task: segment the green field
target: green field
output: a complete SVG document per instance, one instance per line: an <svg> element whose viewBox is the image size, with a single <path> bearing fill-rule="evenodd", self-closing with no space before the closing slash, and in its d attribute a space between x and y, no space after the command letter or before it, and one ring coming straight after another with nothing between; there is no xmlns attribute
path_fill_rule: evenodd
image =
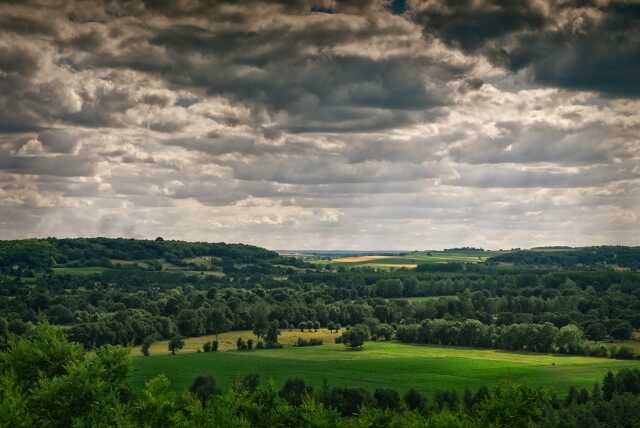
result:
<svg viewBox="0 0 640 428"><path fill-rule="evenodd" d="M467 387L475 389L483 385L491 386L506 381L551 388L564 393L571 385L589 387L601 380L607 371L630 367L640 368L640 362L587 357L518 353L490 350L412 345L384 342L367 342L363 351L353 351L336 344L301 348L286 347L282 349L246 352L191 353L173 356L165 355L133 358L130 382L135 391L139 391L147 380L161 373L167 375L176 389L186 388L198 374L212 374L221 386L228 386L234 379L250 373L259 373L263 380L272 379L279 383L288 378L299 377L317 386L326 379L330 385L361 386L367 388L388 387L403 391L413 386L429 395L438 389L454 389L461 390Z"/></svg>

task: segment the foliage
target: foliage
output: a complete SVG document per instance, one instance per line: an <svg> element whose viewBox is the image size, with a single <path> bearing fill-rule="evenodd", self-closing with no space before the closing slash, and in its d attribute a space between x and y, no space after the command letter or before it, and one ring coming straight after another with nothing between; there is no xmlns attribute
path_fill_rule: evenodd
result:
<svg viewBox="0 0 640 428"><path fill-rule="evenodd" d="M175 355L177 351L178 351L184 347L184 342L183 338L179 336L175 336L169 341L168 346L169 351L174 355Z"/></svg>
<svg viewBox="0 0 640 428"><path fill-rule="evenodd" d="M343 333L342 338L342 342L347 346L351 347L352 349L361 348L370 335L369 329L366 325L362 324L358 324L349 329Z"/></svg>
<svg viewBox="0 0 640 428"><path fill-rule="evenodd" d="M129 368L126 349L108 346L89 353L68 342L60 330L43 322L37 325L31 338L10 338L9 347L0 354L0 422L2 426L23 427L111 426L128 427L201 427L214 426L237 427L363 427L386 426L399 428L410 427L559 427L577 428L589 421L590 425L601 427L633 426L630 422L640 420L640 370L624 370L606 375L601 385L591 391L573 389L564 401L545 390L507 383L492 390L466 391L462 402L454 391L440 391L430 406L416 390L409 390L401 400L398 392L387 388L378 388L373 394L362 388L324 386L316 392L303 379L288 379L279 390L272 382L261 384L256 376L245 377L236 387L223 392L218 389L216 381L210 376L197 376L188 392L176 393L165 376L161 375L148 381L140 396L132 396L127 391L125 382ZM29 346L38 352L39 358L26 363L18 361ZM27 368L41 374L37 381L17 376Z"/></svg>

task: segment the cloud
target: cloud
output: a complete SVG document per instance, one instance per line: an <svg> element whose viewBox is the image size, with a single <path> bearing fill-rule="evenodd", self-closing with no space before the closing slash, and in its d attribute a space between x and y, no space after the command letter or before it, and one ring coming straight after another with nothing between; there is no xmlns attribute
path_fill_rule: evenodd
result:
<svg viewBox="0 0 640 428"><path fill-rule="evenodd" d="M274 248L312 248L419 249L466 245L491 247L618 242L638 243L640 132L637 68L638 27L636 4L617 1L409 1L405 2L369 1L86 1L58 0L54 2L3 2L0 6L0 237L101 235L248 242Z"/></svg>
<svg viewBox="0 0 640 428"><path fill-rule="evenodd" d="M623 0L593 1L536 1L532 0L496 1L470 1L450 2L430 1L414 1L413 18L423 26L426 37L434 36L453 46L470 53L478 53L486 56L494 63L515 72L525 69L534 81L544 85L550 85L575 90L589 90L620 97L640 97L640 85L634 76L640 73L640 4Z"/></svg>

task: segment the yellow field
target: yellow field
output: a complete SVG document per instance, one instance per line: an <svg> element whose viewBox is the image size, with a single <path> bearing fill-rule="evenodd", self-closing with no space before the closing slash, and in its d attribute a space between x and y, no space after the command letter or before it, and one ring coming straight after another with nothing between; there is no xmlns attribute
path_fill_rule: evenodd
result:
<svg viewBox="0 0 640 428"><path fill-rule="evenodd" d="M404 268L413 269L417 267L417 264L402 264L382 263L374 263L376 264L371 264L372 267L381 267L400 268Z"/></svg>
<svg viewBox="0 0 640 428"><path fill-rule="evenodd" d="M377 255L379 256L372 255L370 256L356 256L333 259L332 262L343 263L355 263L390 258L397 258L397 256L385 256Z"/></svg>
<svg viewBox="0 0 640 428"><path fill-rule="evenodd" d="M323 340L324 344L334 344L335 338L342 333L334 333L330 332L326 329L320 329L316 332L310 331L300 332L299 328L294 330L281 330L281 334L279 338L279 343L286 345L293 345L300 336L305 339L314 338L318 338ZM218 336L219 346L219 351L235 350L238 337L242 337L245 341L249 339L256 341L255 335L249 330L243 331L235 331L222 333ZM185 338L185 347L178 353L192 353L202 349L203 343L215 340L215 335L208 335L206 336ZM168 345L168 341L159 341L153 343L150 348L150 355L162 355L169 354ZM132 347L130 351L132 356L138 356L142 355L140 347Z"/></svg>

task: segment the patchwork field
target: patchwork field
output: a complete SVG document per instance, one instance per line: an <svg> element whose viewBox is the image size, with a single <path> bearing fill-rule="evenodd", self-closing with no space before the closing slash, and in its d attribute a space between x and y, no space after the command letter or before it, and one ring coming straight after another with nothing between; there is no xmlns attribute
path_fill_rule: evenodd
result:
<svg viewBox="0 0 640 428"><path fill-rule="evenodd" d="M250 373L258 373L264 381L271 379L279 383L290 377L299 377L319 387L325 379L330 385L359 386L367 388L388 387L403 391L413 386L429 395L439 389L453 389L462 390L466 387L474 389L484 385L492 386L505 381L509 381L550 388L562 393L571 386L588 387L601 380L607 371L630 367L640 368L640 362L587 357L518 353L490 350L412 345L386 342L367 342L363 351L353 351L336 344L302 348L288 347L282 349L245 352L190 353L133 358L130 382L135 391L140 391L146 381L156 375L163 373L169 378L176 389L186 388L198 374L212 374L221 386L227 386L236 379Z"/></svg>
<svg viewBox="0 0 640 428"><path fill-rule="evenodd" d="M365 265L370 267L387 269L392 268L415 268L417 265L427 263L445 263L450 262L473 263L483 262L488 258L501 253L496 251L436 251L412 252L405 255L372 255L352 256L329 259L317 259L312 261L316 263L328 263L346 267L356 267Z"/></svg>

